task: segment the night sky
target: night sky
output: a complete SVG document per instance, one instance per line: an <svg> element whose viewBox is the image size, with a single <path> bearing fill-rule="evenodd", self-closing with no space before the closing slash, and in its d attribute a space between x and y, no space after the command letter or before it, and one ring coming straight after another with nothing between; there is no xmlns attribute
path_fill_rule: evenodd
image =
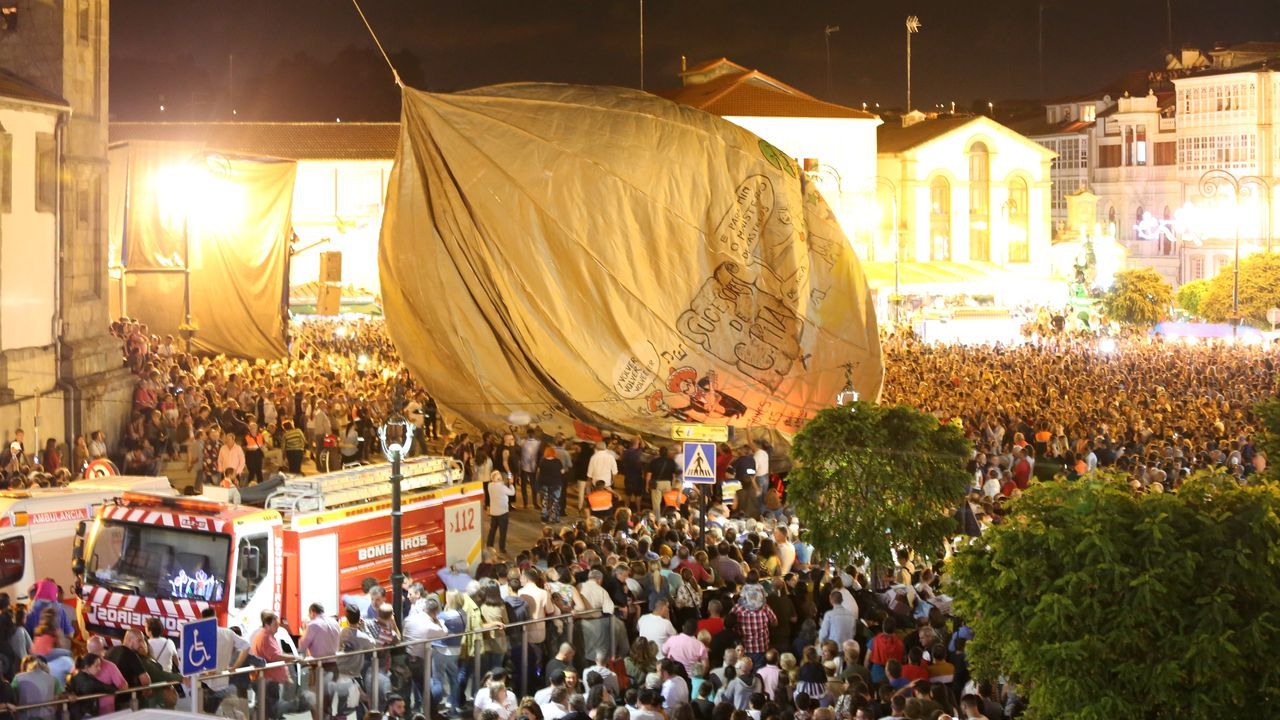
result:
<svg viewBox="0 0 1280 720"><path fill-rule="evenodd" d="M869 0L645 0L645 85L650 89L675 86L682 54L693 62L725 55L816 95L849 105L880 102L887 108L904 104L905 16L918 15L924 27L913 39L913 94L917 108L954 101L963 108L975 101L1040 98L1037 58L1037 12L1044 5L1044 97L1093 91L1131 69L1160 67L1166 47L1165 0L974 0L873 2ZM230 119L233 106L239 119L289 120L396 119L399 94L349 0L117 0L111 4L111 111L114 119ZM638 0L362 0L362 5L408 84L438 92L526 80L639 86ZM1280 0L1172 0L1174 44L1204 46L1248 40L1280 41ZM828 24L841 27L831 38L832 91L827 94L823 30Z"/></svg>

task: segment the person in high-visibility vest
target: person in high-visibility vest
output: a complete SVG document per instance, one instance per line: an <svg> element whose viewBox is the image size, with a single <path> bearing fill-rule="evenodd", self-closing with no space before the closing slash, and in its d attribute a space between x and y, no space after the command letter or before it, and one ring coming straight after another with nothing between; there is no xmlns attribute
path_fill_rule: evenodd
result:
<svg viewBox="0 0 1280 720"><path fill-rule="evenodd" d="M684 504L688 501L688 497L683 490L683 482L675 485L670 489L665 491L662 496L664 508L671 508L680 511Z"/></svg>
<svg viewBox="0 0 1280 720"><path fill-rule="evenodd" d="M606 482L598 479L594 484L592 491L587 494L587 502L591 515L597 518L605 519L611 516L616 498L615 493L608 488Z"/></svg>

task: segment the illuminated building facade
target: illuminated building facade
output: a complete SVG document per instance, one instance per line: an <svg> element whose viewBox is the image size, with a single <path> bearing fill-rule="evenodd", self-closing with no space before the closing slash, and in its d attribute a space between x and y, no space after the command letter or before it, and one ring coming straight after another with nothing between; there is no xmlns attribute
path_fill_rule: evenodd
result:
<svg viewBox="0 0 1280 720"><path fill-rule="evenodd" d="M1274 68L1280 67L1280 43L1254 43L1250 46L1271 46L1275 58L1237 66L1223 67L1226 63L1242 59L1232 54L1215 58L1216 69L1175 79L1177 118L1177 174L1190 204L1201 209L1199 221L1187 229L1198 242L1187 245L1181 274L1184 281L1214 276L1233 261L1237 223L1240 240L1240 254L1275 250L1278 225L1275 208L1280 186L1280 74ZM1216 193L1202 192L1201 179L1206 171L1224 169L1237 179L1245 178L1238 207L1232 187L1218 185Z"/></svg>
<svg viewBox="0 0 1280 720"><path fill-rule="evenodd" d="M1130 265L1152 267L1173 284L1214 276L1233 261L1236 223L1240 225L1241 255L1277 246L1276 206L1280 147L1275 124L1280 115L1280 43L1250 42L1203 51L1188 48L1167 56L1163 70L1132 72L1098 93L1046 104L1046 117L1014 127L1060 155L1052 167L1054 228L1060 227L1066 211L1065 197L1085 186L1098 196L1098 222L1128 248ZM1259 181L1247 183L1238 209L1231 186L1222 186L1211 198L1200 192L1201 177L1210 170L1224 170L1238 177L1256 177ZM1080 147L1078 161L1072 152Z"/></svg>
<svg viewBox="0 0 1280 720"><path fill-rule="evenodd" d="M1090 188L1098 197L1098 220L1107 234L1129 248L1131 264L1154 268L1173 284L1178 282L1177 245L1172 234L1158 231L1162 224L1169 226L1183 202L1183 188L1177 177L1176 160L1176 127L1173 109L1173 93L1148 91L1145 95L1120 96L1115 105L1101 113L1090 136L1095 160Z"/></svg>
<svg viewBox="0 0 1280 720"><path fill-rule="evenodd" d="M893 123L887 123L878 130L878 174L895 185L899 193L901 262L923 266L959 264L968 270L974 285L964 290L978 293L985 277L993 272L1005 274L1000 283L994 283L984 291L1001 297L1019 290L1006 282L1011 278L1032 282L1050 275L1050 162L1055 154L1018 133L984 116L927 117L916 111Z"/></svg>

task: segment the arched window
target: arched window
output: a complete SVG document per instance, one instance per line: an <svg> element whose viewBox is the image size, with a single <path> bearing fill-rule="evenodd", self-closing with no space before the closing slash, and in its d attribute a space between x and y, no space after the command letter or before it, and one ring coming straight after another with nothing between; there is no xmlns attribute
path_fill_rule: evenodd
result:
<svg viewBox="0 0 1280 720"><path fill-rule="evenodd" d="M1138 234L1137 228L1142 224L1146 210L1140 205L1136 208L1135 219L1131 231L1133 234L1133 241L1144 239Z"/></svg>
<svg viewBox="0 0 1280 720"><path fill-rule="evenodd" d="M1010 228L1008 248L1009 262L1029 262L1029 194L1027 182L1020 177L1014 177L1009 184L1008 216Z"/></svg>
<svg viewBox="0 0 1280 720"><path fill-rule="evenodd" d="M951 209L950 205L951 195L950 183L943 177L939 176L930 183L930 256L932 260L951 260L951 234L950 221Z"/></svg>
<svg viewBox="0 0 1280 720"><path fill-rule="evenodd" d="M1116 209L1112 207L1108 210L1107 219L1107 228L1108 236L1114 239L1118 239L1117 228L1118 230Z"/></svg>
<svg viewBox="0 0 1280 720"><path fill-rule="evenodd" d="M976 141L969 149L969 170L970 260L990 261L991 257L990 242L990 206L989 155L986 144Z"/></svg>

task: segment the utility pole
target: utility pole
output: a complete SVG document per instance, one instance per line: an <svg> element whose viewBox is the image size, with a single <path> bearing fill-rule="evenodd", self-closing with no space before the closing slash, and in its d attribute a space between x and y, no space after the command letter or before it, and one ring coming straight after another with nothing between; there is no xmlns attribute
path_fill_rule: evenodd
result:
<svg viewBox="0 0 1280 720"><path fill-rule="evenodd" d="M1044 40L1044 27L1043 23L1045 4L1042 0L1038 5L1038 82L1040 99L1044 99L1044 64L1043 60Z"/></svg>
<svg viewBox="0 0 1280 720"><path fill-rule="evenodd" d="M1175 53L1175 48L1173 42L1172 15L1172 0L1166 0L1166 36L1168 51L1171 54Z"/></svg>
<svg viewBox="0 0 1280 720"><path fill-rule="evenodd" d="M640 61L640 88L643 92L645 85L644 73L645 67L644 55L645 51L644 38L644 0L639 0L639 39Z"/></svg>
<svg viewBox="0 0 1280 720"><path fill-rule="evenodd" d="M828 101L832 99L832 73L830 49L830 36L834 33L840 30L839 26L826 25L824 31L824 38L826 54L826 93Z"/></svg>
<svg viewBox="0 0 1280 720"><path fill-rule="evenodd" d="M912 15L907 17L906 21L907 41L906 72L907 85L906 112L912 111L911 92L911 35L919 31L922 26L917 16Z"/></svg>

